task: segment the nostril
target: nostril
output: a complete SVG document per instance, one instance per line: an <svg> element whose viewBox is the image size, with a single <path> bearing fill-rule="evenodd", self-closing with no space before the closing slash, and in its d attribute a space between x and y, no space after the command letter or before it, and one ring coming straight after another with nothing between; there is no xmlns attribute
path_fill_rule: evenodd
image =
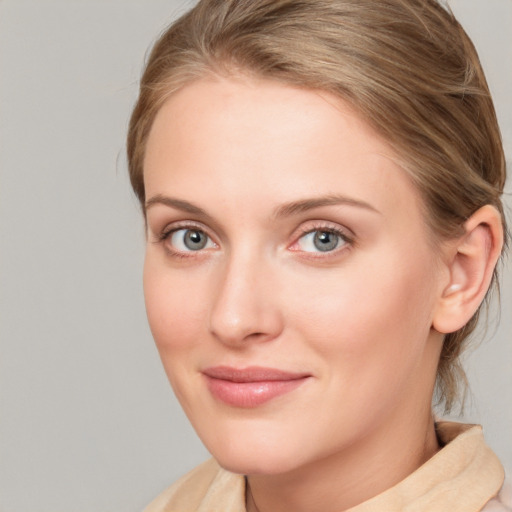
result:
<svg viewBox="0 0 512 512"><path fill-rule="evenodd" d="M267 286L258 286L258 283L267 283L269 275L265 280L261 263L253 261L254 256L251 252L246 259L241 256L230 261L224 274L219 276L215 295L210 307L209 316L209 329L211 334L222 343L234 346L238 344L246 345L250 341L255 343L275 339L280 333L283 327L283 318L281 308L281 304L276 297L269 296Z"/></svg>
<svg viewBox="0 0 512 512"><path fill-rule="evenodd" d="M269 334L266 334L262 332L255 332L257 333L248 334L250 335L246 336L246 340L252 340L256 341L261 340L262 342L264 338L269 338Z"/></svg>

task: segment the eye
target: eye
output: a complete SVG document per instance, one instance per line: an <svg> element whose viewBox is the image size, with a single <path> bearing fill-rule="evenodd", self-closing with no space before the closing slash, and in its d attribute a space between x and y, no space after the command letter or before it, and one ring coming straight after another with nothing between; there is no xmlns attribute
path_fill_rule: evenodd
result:
<svg viewBox="0 0 512 512"><path fill-rule="evenodd" d="M169 242L173 249L182 252L198 251L210 248L215 247L215 244L205 232L198 229L184 228L173 231L168 236Z"/></svg>
<svg viewBox="0 0 512 512"><path fill-rule="evenodd" d="M328 252L333 251L342 247L348 243L347 237L346 237L341 233L331 229L323 229L321 230L317 230L311 231L300 237L297 243L299 250L306 252Z"/></svg>

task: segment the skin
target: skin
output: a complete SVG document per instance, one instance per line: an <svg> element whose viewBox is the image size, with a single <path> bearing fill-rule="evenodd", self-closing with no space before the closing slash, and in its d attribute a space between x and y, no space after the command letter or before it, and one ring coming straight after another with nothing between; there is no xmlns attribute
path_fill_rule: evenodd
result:
<svg viewBox="0 0 512 512"><path fill-rule="evenodd" d="M422 212L421 199L387 144L348 106L328 94L252 78L206 78L186 86L170 98L157 115L148 140L143 172L147 201L147 246L144 270L144 288L149 323L171 385L201 440L224 468L248 475L250 490L247 510L272 511L337 511L347 509L387 489L415 470L438 450L430 406L443 335L432 327L445 304L452 277L449 266L459 253L453 244L436 251ZM255 408L232 407L211 396L202 373L205 368L220 365L242 368L261 366L310 375L302 385ZM337 248L321 253L311 241L313 231L340 231ZM182 242L187 229L200 230L209 238L203 250L189 250Z"/></svg>

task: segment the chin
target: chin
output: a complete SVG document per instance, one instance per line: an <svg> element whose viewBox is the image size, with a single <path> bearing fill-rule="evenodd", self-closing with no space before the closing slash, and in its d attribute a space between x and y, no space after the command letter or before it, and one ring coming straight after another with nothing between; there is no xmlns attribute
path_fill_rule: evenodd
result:
<svg viewBox="0 0 512 512"><path fill-rule="evenodd" d="M266 458L261 456L257 457L232 457L222 454L214 457L222 468L233 473L247 475L272 475L283 474L291 471L297 467L297 459L295 462L283 460L282 455L277 461L275 457L270 456Z"/></svg>
<svg viewBox="0 0 512 512"><path fill-rule="evenodd" d="M213 443L214 446L205 443L210 452L217 461L221 467L231 472L239 474L249 475L266 474L264 475L281 474L286 473L296 468L300 463L298 455L302 453L299 447L289 446L285 446L281 440L276 441L268 438L259 442L253 439L249 436L241 436L239 439L227 438L225 442L219 443Z"/></svg>

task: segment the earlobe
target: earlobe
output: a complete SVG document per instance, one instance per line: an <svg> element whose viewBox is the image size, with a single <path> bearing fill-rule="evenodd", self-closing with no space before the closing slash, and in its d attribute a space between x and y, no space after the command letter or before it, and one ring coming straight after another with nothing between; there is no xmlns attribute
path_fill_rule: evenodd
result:
<svg viewBox="0 0 512 512"><path fill-rule="evenodd" d="M484 298L491 282L495 266L502 250L503 242L503 230L501 216L497 209L489 204L478 209L464 224L464 233L452 247L451 255L448 262L449 270L449 283L445 285L434 313L433 328L440 332L445 334L459 330L468 322L477 310Z"/></svg>

